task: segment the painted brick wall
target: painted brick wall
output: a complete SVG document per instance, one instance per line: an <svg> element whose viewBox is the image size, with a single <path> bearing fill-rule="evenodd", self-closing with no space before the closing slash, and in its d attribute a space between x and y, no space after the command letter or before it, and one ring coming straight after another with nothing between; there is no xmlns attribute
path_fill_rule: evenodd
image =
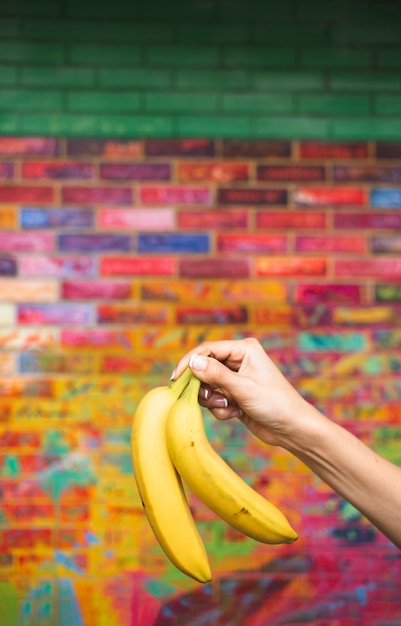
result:
<svg viewBox="0 0 401 626"><path fill-rule="evenodd" d="M152 386L166 383L178 357L201 340L256 336L295 385L314 403L394 462L401 463L400 444L401 177L400 142L177 139L118 140L0 137L0 145L0 519L0 577L11 581L21 598L21 626L85 626L162 626L220 621L231 626L253 626L289 622L367 624L395 623L401 616L397 581L401 576L399 553L387 540L292 457L249 438L239 424L218 424L204 415L211 442L245 478L285 511L301 537L294 546L262 547L230 530L194 500L190 500L209 552L215 578L213 584L200 588L168 565L145 522L132 475L129 442L132 417L138 399Z"/></svg>
<svg viewBox="0 0 401 626"><path fill-rule="evenodd" d="M138 0L40 0L2 0L0 8L0 132L9 135L124 137L212 137L392 140L401 138L401 4L395 1L333 0L210 0L154 0L146 2Z"/></svg>

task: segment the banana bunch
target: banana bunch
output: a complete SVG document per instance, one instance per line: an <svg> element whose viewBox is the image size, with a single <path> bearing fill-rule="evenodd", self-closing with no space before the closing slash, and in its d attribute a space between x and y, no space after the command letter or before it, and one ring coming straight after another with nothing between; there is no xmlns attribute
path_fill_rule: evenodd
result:
<svg viewBox="0 0 401 626"><path fill-rule="evenodd" d="M179 378L168 386L157 387L146 394L137 407L132 426L131 445L134 473L139 493L150 525L159 543L172 563L185 574L202 583L209 582L212 576L206 551L189 507L182 480L190 490L224 521L242 533L260 542L269 544L292 543L298 536L281 511L249 486L217 453L208 441L204 427L202 412L198 402L199 381L188 368Z"/></svg>

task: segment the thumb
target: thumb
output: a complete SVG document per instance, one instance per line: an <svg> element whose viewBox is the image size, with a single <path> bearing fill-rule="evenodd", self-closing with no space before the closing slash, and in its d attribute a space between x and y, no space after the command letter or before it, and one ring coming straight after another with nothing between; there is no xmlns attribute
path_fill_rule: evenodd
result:
<svg viewBox="0 0 401 626"><path fill-rule="evenodd" d="M216 359L202 355L197 354L193 354L189 361L189 367L197 378L201 381L216 387L221 387L227 390L229 393L234 392L236 384L236 374Z"/></svg>

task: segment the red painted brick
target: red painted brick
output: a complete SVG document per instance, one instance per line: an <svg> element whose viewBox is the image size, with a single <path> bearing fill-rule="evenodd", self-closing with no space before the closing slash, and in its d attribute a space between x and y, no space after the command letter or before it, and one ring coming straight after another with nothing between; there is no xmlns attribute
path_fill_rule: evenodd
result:
<svg viewBox="0 0 401 626"><path fill-rule="evenodd" d="M98 211L98 224L100 228L110 228L136 230L156 230L160 231L173 230L175 223L175 211L171 208L149 208L143 209L115 208L103 208Z"/></svg>
<svg viewBox="0 0 401 626"><path fill-rule="evenodd" d="M251 158L272 157L277 157L279 158L291 156L291 141L271 140L237 140L227 139L223 141L223 155L226 157L247 157Z"/></svg>
<svg viewBox="0 0 401 626"><path fill-rule="evenodd" d="M209 211L180 211L178 215L178 225L180 228L201 229L215 229L224 228L229 229L247 228L248 224L248 211L237 209L227 210Z"/></svg>
<svg viewBox="0 0 401 626"><path fill-rule="evenodd" d="M391 213L386 211L382 211L377 213L369 212L340 212L334 214L334 228L359 229L395 229L397 230L401 228L401 212L395 212Z"/></svg>
<svg viewBox="0 0 401 626"><path fill-rule="evenodd" d="M14 186L6 185L0 187L0 202L21 203L27 204L34 203L50 203L54 202L54 188L49 186Z"/></svg>
<svg viewBox="0 0 401 626"><path fill-rule="evenodd" d="M0 155L25 156L56 156L59 151L59 144L58 140L50 138L28 137L0 137Z"/></svg>
<svg viewBox="0 0 401 626"><path fill-rule="evenodd" d="M339 259L335 261L335 275L340 278L351 277L355 277L375 279L375 278L400 281L401 279L401 261L399 257L387 258L374 259L364 258L362 263L360 259Z"/></svg>
<svg viewBox="0 0 401 626"><path fill-rule="evenodd" d="M100 328L92 330L61 330L60 337L60 345L64 347L73 348L97 348L101 349L108 348L120 348L133 349L132 341L129 333L121 330L105 330Z"/></svg>
<svg viewBox="0 0 401 626"><path fill-rule="evenodd" d="M315 188L303 187L297 189L294 193L294 200L297 205L304 206L364 206L366 202L365 192L363 188L339 187Z"/></svg>
<svg viewBox="0 0 401 626"><path fill-rule="evenodd" d="M179 264L179 274L181 277L196 278L248 278L250 275L250 269L248 259L232 259L210 258L196 260L190 259L180 259Z"/></svg>
<svg viewBox="0 0 401 626"><path fill-rule="evenodd" d="M333 169L333 180L341 182L393 182L397 183L401 181L401 167L379 167L371 165L369 166L365 165L363 166L335 166Z"/></svg>
<svg viewBox="0 0 401 626"><path fill-rule="evenodd" d="M0 232L0 251L12 251L17 252L21 251L32 252L46 252L53 251L55 247L55 240L53 234L44 232L39 233L27 232Z"/></svg>
<svg viewBox="0 0 401 626"><path fill-rule="evenodd" d="M365 237L356 235L350 236L332 236L326 235L324 236L299 236L296 238L295 247L297 252L318 252L335 253L339 252L362 253L367 252L367 242Z"/></svg>
<svg viewBox="0 0 401 626"><path fill-rule="evenodd" d="M63 204L104 204L127 205L133 204L134 200L133 190L128 187L88 187L66 186L62 188L62 200Z"/></svg>
<svg viewBox="0 0 401 626"><path fill-rule="evenodd" d="M100 274L104 276L133 276L137 275L156 276L173 276L175 269L175 262L173 258L165 257L140 258L124 256L114 257L103 257L100 261Z"/></svg>
<svg viewBox="0 0 401 626"><path fill-rule="evenodd" d="M330 142L308 141L300 141L299 152L301 158L326 159L354 159L367 158L369 155L368 144L364 142Z"/></svg>
<svg viewBox="0 0 401 626"><path fill-rule="evenodd" d="M168 181L171 177L171 165L168 163L148 163L144 162L128 163L100 163L100 178L104 180L111 180L118 181L122 180L145 181Z"/></svg>
<svg viewBox="0 0 401 626"><path fill-rule="evenodd" d="M284 210L285 211L258 211L256 215L256 223L258 228L271 228L298 229L302 228L309 229L318 229L325 228L326 224L326 214L322 212L316 212Z"/></svg>
<svg viewBox="0 0 401 626"><path fill-rule="evenodd" d="M188 156L195 157L210 156L214 156L215 152L215 148L214 141L206 139L163 139L151 140L145 140L145 153L149 156L168 156L172 157L176 156L180 157Z"/></svg>
<svg viewBox="0 0 401 626"><path fill-rule="evenodd" d="M259 205L263 204L270 205L287 205L287 189L269 188L252 188L248 187L244 188L234 188L219 188L218 193L217 200L219 204L244 205Z"/></svg>
<svg viewBox="0 0 401 626"><path fill-rule="evenodd" d="M295 181L321 181L326 179L325 168L322 166L280 165L257 165L257 180L262 181L286 181L290 182Z"/></svg>
<svg viewBox="0 0 401 626"><path fill-rule="evenodd" d="M259 252L282 253L287 251L287 237L283 235L251 234L219 234L217 237L217 248L219 252L236 252L255 253Z"/></svg>
<svg viewBox="0 0 401 626"><path fill-rule="evenodd" d="M102 299L106 300L111 299L126 299L130 298L132 289L130 283L120 283L101 281L88 281L84 282L78 281L69 281L62 284L62 297L68 300L81 300Z"/></svg>
<svg viewBox="0 0 401 626"><path fill-rule="evenodd" d="M257 276L325 276L327 263L325 258L288 257L280 257L260 258L255 260L255 267Z"/></svg>
<svg viewBox="0 0 401 626"><path fill-rule="evenodd" d="M67 154L74 157L85 156L102 156L110 158L125 158L132 159L142 156L142 142L138 141L124 140L108 140L86 139L69 139L67 142Z"/></svg>
<svg viewBox="0 0 401 626"><path fill-rule="evenodd" d="M294 301L307 304L311 303L330 302L360 303L362 300L362 286L355 284L333 284L327 283L325 284L299 284L295 286Z"/></svg>
<svg viewBox="0 0 401 626"><path fill-rule="evenodd" d="M72 178L77 179L91 179L94 175L94 165L87 163L52 161L41 162L29 161L22 164L22 177L30 179L68 179Z"/></svg>
<svg viewBox="0 0 401 626"><path fill-rule="evenodd" d="M74 277L93 276L95 269L95 261L94 257L84 256L75 256L67 255L61 256L29 255L24 255L19 259L20 273L21 276L41 276L64 277Z"/></svg>
<svg viewBox="0 0 401 626"><path fill-rule="evenodd" d="M242 324L248 322L248 315L246 307L236 306L224 306L222 307L178 307L176 311L176 322L184 324Z"/></svg>
<svg viewBox="0 0 401 626"><path fill-rule="evenodd" d="M178 180L182 182L206 182L227 183L233 181L247 181L249 178L249 164L245 163L240 163L218 162L213 163L209 162L179 162L177 168L177 172Z"/></svg>
<svg viewBox="0 0 401 626"><path fill-rule="evenodd" d="M170 320L170 311L168 306L164 305L145 305L127 304L125 305L99 305L97 308L97 322L101 324L107 323L130 324L167 324Z"/></svg>
<svg viewBox="0 0 401 626"><path fill-rule="evenodd" d="M206 187L165 186L143 186L140 190L140 200L143 205L169 205L173 204L184 205L211 205L212 196L210 188Z"/></svg>

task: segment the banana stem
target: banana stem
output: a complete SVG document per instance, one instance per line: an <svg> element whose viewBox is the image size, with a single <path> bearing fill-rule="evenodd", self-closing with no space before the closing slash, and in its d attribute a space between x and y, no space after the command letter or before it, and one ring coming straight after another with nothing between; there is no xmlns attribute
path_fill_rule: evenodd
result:
<svg viewBox="0 0 401 626"><path fill-rule="evenodd" d="M180 397L183 392L188 385L193 375L189 367L187 367L181 375L175 380L170 384L170 389L176 393L177 397Z"/></svg>
<svg viewBox="0 0 401 626"><path fill-rule="evenodd" d="M195 403L193 404L198 404L198 398L199 390L201 382L197 377L192 374L188 384L184 391L182 395L186 394L191 397L189 397L189 401Z"/></svg>

